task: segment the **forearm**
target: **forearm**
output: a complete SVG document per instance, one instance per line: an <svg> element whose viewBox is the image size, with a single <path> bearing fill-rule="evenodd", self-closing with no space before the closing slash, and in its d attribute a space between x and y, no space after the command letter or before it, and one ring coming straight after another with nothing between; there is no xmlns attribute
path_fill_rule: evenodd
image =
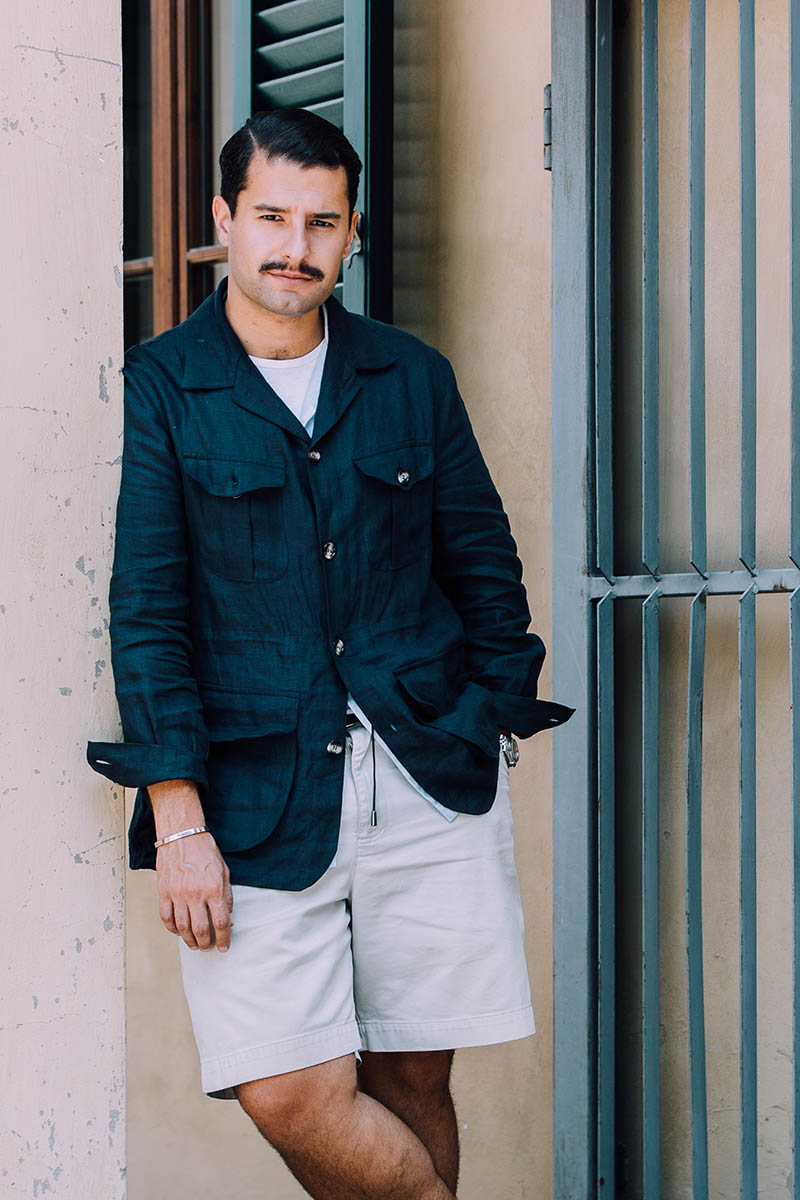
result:
<svg viewBox="0 0 800 1200"><path fill-rule="evenodd" d="M151 784L147 789L153 810L157 835L159 839L188 828L195 828L205 824L205 817L197 786L192 780L177 779Z"/></svg>

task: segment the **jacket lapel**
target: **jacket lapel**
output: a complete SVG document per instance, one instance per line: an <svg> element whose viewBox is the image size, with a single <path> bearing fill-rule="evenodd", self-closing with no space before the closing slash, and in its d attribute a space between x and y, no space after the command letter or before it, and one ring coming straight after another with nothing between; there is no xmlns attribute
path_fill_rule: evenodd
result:
<svg viewBox="0 0 800 1200"><path fill-rule="evenodd" d="M326 303L329 332L329 343L314 428L312 443L316 443L330 431L362 389L362 377L365 372L379 371L397 361L397 356L378 324L350 314L333 296Z"/></svg>
<svg viewBox="0 0 800 1200"><path fill-rule="evenodd" d="M206 391L229 388L235 404L279 426L295 437L308 440L308 434L300 422L266 382L249 357L229 324L225 310L227 279L223 279L214 295L208 298L184 324L184 362L182 384L185 389ZM350 314L332 297L327 302L329 340L312 441L316 443L329 432L361 390L360 372L380 370L397 360L379 326Z"/></svg>

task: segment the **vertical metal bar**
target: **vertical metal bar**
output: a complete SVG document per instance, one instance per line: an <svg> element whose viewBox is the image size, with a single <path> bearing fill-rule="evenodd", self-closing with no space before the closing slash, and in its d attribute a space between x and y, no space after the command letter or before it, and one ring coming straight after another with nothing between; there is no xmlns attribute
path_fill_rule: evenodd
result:
<svg viewBox="0 0 800 1200"><path fill-rule="evenodd" d="M691 1126L693 1200L708 1200L708 1172L702 915L702 729L706 618L706 595L703 589L693 600L691 606L688 680L687 725L686 842L686 893Z"/></svg>
<svg viewBox="0 0 800 1200"><path fill-rule="evenodd" d="M614 679L614 594L612 590L597 604L597 694L598 716L598 1067L598 1177L599 1194L610 1198L616 1195L615 1165L615 865Z"/></svg>
<svg viewBox="0 0 800 1200"><path fill-rule="evenodd" d="M757 1037L756 991L757 955L756 865L756 603L756 588L752 585L741 597L739 603L739 739L740 793L740 1079L741 1113L741 1200L757 1200Z"/></svg>
<svg viewBox="0 0 800 1200"><path fill-rule="evenodd" d="M690 0L689 207L689 415L691 563L700 574L705 575L707 570L706 495L705 366L705 93L706 7L705 0Z"/></svg>
<svg viewBox="0 0 800 1200"><path fill-rule="evenodd" d="M790 59L790 144L791 178L790 201L791 241L791 417L790 454L791 458L790 511L790 558L800 567L800 0L790 0L789 13Z"/></svg>
<svg viewBox="0 0 800 1200"><path fill-rule="evenodd" d="M642 0L642 345L642 559L646 568L654 574L658 571L659 553L659 205L658 182L658 0Z"/></svg>
<svg viewBox="0 0 800 1200"><path fill-rule="evenodd" d="M596 1196L597 953L596 936L596 879L595 676L594 613L588 598L592 445L590 435L593 390L592 245L592 0L564 5L554 0L552 19L552 293L553 485L559 500L553 508L553 674L555 695L573 698L578 708L569 723L554 735L553 877L554 1001L553 1200L589 1200Z"/></svg>
<svg viewBox="0 0 800 1200"><path fill-rule="evenodd" d="M793 1043L792 1188L793 1200L800 1200L800 715L800 602L800 587L790 596L790 677L792 777L793 905Z"/></svg>
<svg viewBox="0 0 800 1200"><path fill-rule="evenodd" d="M595 58L595 183L594 206L594 309L596 488L596 568L609 580L613 580L614 562L613 527L613 474L611 324L612 304L611 281L611 153L612 121L612 5L605 0L596 0Z"/></svg>
<svg viewBox="0 0 800 1200"><path fill-rule="evenodd" d="M755 567L756 547L756 192L755 91L755 0L740 0L739 11L740 165L740 481L740 527L739 554L742 562L751 572Z"/></svg>
<svg viewBox="0 0 800 1200"><path fill-rule="evenodd" d="M659 1024L660 1002L659 969L659 850L660 809L659 778L659 589L655 589L645 601L642 610L642 969L643 1193L647 1200L659 1200L661 1179L660 1162L660 1036Z"/></svg>

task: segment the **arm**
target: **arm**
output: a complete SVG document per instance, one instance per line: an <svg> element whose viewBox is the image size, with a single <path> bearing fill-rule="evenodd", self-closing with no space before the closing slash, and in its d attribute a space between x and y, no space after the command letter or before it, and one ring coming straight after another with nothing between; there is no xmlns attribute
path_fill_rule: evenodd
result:
<svg viewBox="0 0 800 1200"><path fill-rule="evenodd" d="M566 721L573 710L554 703L537 699L537 682L546 651L540 637L528 631L530 617L517 550L505 512L480 451L450 365L441 358L437 397L436 444L433 544L433 576L459 613L466 634L466 664L470 683L491 693L498 727L524 737Z"/></svg>
<svg viewBox="0 0 800 1200"><path fill-rule="evenodd" d="M168 428L159 402L157 373L133 353L126 375L123 465L116 526L116 546L110 591L112 663L125 742L89 744L89 761L98 771L124 786L146 788L152 802L158 838L204 823L200 792L206 784L205 761L208 743L198 691L192 674L189 624L188 557L181 482ZM161 917L167 927L193 946L210 946L209 912L220 950L229 943L231 895L227 869L211 836L204 833L160 847L157 857Z"/></svg>

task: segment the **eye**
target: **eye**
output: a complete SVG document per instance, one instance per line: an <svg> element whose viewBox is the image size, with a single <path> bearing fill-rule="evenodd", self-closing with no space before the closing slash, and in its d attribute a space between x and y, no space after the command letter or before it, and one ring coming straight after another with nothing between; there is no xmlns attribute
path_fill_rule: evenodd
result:
<svg viewBox="0 0 800 1200"><path fill-rule="evenodd" d="M309 224L323 228L333 228L333 222L322 219L313 219Z"/></svg>
<svg viewBox="0 0 800 1200"><path fill-rule="evenodd" d="M262 220L272 221L276 221L280 220L280 215L275 213L265 213L260 215L259 219Z"/></svg>

